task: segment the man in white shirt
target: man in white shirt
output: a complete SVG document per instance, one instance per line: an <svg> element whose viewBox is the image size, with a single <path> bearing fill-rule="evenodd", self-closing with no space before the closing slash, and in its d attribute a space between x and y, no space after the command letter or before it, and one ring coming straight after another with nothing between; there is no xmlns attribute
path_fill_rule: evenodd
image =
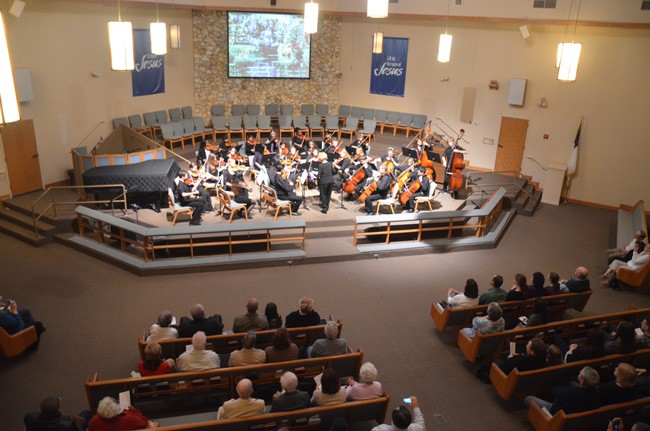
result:
<svg viewBox="0 0 650 431"><path fill-rule="evenodd" d="M208 370L208 369L220 368L220 360L218 354L210 350L205 350L206 340L206 334L202 331L198 331L192 338L192 347L178 357L176 364L179 372Z"/></svg>
<svg viewBox="0 0 650 431"><path fill-rule="evenodd" d="M420 410L418 401L415 396L411 396L410 399L413 411L413 416L411 413L404 405L402 405L394 409L392 413L392 425L384 424L378 425L371 430L374 431L395 431L399 430L418 431L426 431L424 418Z"/></svg>
<svg viewBox="0 0 650 431"><path fill-rule="evenodd" d="M265 405L264 400L252 398L253 388L252 382L248 379L243 379L238 382L236 388L239 398L227 401L218 409L217 420L237 418L254 416L263 414Z"/></svg>

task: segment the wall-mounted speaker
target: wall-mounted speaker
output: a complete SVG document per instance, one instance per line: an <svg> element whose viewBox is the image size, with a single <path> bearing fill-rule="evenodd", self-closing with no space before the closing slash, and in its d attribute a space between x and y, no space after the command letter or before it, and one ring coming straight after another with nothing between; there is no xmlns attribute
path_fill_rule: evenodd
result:
<svg viewBox="0 0 650 431"><path fill-rule="evenodd" d="M19 19L21 15L25 6L25 2L24 2L20 0L14 0L9 11L9 13Z"/></svg>
<svg viewBox="0 0 650 431"><path fill-rule="evenodd" d="M34 100L32 85L31 80L31 76L30 69L26 68L14 68L14 75L18 98L19 102L29 102Z"/></svg>
<svg viewBox="0 0 650 431"><path fill-rule="evenodd" d="M515 106L523 106L525 97L525 92L527 80L518 78L511 78L509 83L508 104Z"/></svg>
<svg viewBox="0 0 650 431"><path fill-rule="evenodd" d="M530 37L530 33L529 30L528 25L523 25L518 28L523 39L526 39Z"/></svg>

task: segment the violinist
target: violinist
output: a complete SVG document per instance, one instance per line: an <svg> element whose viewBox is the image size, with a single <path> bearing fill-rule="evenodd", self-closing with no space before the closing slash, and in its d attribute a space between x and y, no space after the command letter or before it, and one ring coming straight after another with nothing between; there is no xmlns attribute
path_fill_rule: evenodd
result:
<svg viewBox="0 0 650 431"><path fill-rule="evenodd" d="M208 172L210 164L211 163L207 163L200 167L195 163L191 162L189 165L189 172L191 176L194 180L199 182L200 186L204 188L213 188L218 178L210 172Z"/></svg>
<svg viewBox="0 0 650 431"><path fill-rule="evenodd" d="M322 152L318 156L319 165L317 174L320 199L320 205L322 214L327 214L329 207L332 192L335 180L336 167L334 167L332 163L328 161L328 157L326 153Z"/></svg>
<svg viewBox="0 0 650 431"><path fill-rule="evenodd" d="M291 201L292 214L297 216L301 215L298 210L303 200L304 199L293 192L295 181L289 181L288 177L290 173L288 168L284 167L281 173L275 175L275 190L279 199Z"/></svg>
<svg viewBox="0 0 650 431"><path fill-rule="evenodd" d="M365 212L369 215L374 214L373 207L373 202L378 200L387 198L390 190L391 180L391 176L387 173L386 166L382 164L379 169L379 177L376 182L377 189L369 196L365 200Z"/></svg>
<svg viewBox="0 0 650 431"><path fill-rule="evenodd" d="M281 158L282 157L288 155L289 149L284 141L280 141L280 142L278 145L278 152Z"/></svg>
<svg viewBox="0 0 650 431"><path fill-rule="evenodd" d="M432 185L426 175L426 168L423 166L419 166L417 170L417 176L404 188L411 189L411 185L418 182L419 186L409 197L407 203L403 206L407 212L413 212L415 203L415 199L419 197L428 196L431 186L435 187L435 183Z"/></svg>
<svg viewBox="0 0 650 431"><path fill-rule="evenodd" d="M348 172L351 165L351 159L349 155L345 149L343 149L338 153L340 157L333 162L333 164L337 170L339 170L346 175L348 175ZM339 142L333 141L337 144Z"/></svg>
<svg viewBox="0 0 650 431"><path fill-rule="evenodd" d="M278 150L279 138L278 140L277 134L275 130L271 130L270 134L267 140L264 144L264 154L274 154L279 151Z"/></svg>
<svg viewBox="0 0 650 431"><path fill-rule="evenodd" d="M321 143L321 151L327 153L333 153L335 150L335 145L332 136L331 132L327 132L322 142Z"/></svg>
<svg viewBox="0 0 650 431"><path fill-rule="evenodd" d="M174 181L175 186L173 191L175 199L180 205L190 207L192 208L192 218L189 225L200 225L201 215L205 206L205 202L200 198L198 192L192 188L192 182L190 174L186 171L180 170L177 177Z"/></svg>
<svg viewBox="0 0 650 431"><path fill-rule="evenodd" d="M247 138L245 145L245 154L248 159L248 164L251 168L255 166L255 163L261 163L262 159L262 153L258 151L256 145L257 143L254 137L252 135Z"/></svg>
<svg viewBox="0 0 650 431"><path fill-rule="evenodd" d="M190 163L189 168L188 175L188 179L184 180L185 184L192 187L192 189L204 203L203 213L207 213L214 210L209 192L204 188L203 183L205 176L201 174L201 172L195 163Z"/></svg>
<svg viewBox="0 0 650 431"><path fill-rule="evenodd" d="M301 129L296 127L294 130L295 134L292 139L292 146L294 147L303 148L305 143L306 142L308 138Z"/></svg>
<svg viewBox="0 0 650 431"><path fill-rule="evenodd" d="M199 166L203 166L208 159L211 153L211 151L207 149L207 144L206 142L203 138L200 142L200 144L199 149L197 153L197 163ZM212 148L212 145L210 145L210 148Z"/></svg>
<svg viewBox="0 0 650 431"><path fill-rule="evenodd" d="M361 132L359 131L356 135L356 140L351 143L351 147L355 149L361 148L362 149L364 154L368 155L370 150L370 146L366 136Z"/></svg>
<svg viewBox="0 0 650 431"><path fill-rule="evenodd" d="M468 151L458 145L456 140L450 137L447 141L447 146L443 153L442 160L443 164L445 167L445 174L443 186L441 193L446 193L448 189L450 175L452 172L452 162L454 153L468 154Z"/></svg>

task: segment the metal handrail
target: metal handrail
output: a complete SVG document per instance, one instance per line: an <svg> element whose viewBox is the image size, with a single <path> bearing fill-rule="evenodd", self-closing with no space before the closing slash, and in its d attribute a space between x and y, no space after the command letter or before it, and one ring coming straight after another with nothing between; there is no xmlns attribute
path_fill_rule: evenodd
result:
<svg viewBox="0 0 650 431"><path fill-rule="evenodd" d="M511 187L519 190L527 195L530 200L532 198L532 194L513 181L512 183L505 182L507 183L481 184L475 183L475 185L481 193L481 203L487 194L492 192L484 189L491 187ZM512 176L510 174L515 174L511 177L516 178L522 178L522 173L519 171L488 171L480 173L483 175L499 175ZM468 183L472 180L472 176L473 172L469 172L466 177Z"/></svg>
<svg viewBox="0 0 650 431"><path fill-rule="evenodd" d="M109 184L107 185L77 186L56 186L50 187L41 194L34 202L31 207L32 216L34 227L35 238L38 238L38 231L37 222L52 208L54 212L54 218L58 217L56 211L57 205L73 205L78 206L80 203L111 204L112 214L114 211L114 203L124 203L124 212L128 209L126 194L126 187L122 184ZM62 189L120 189L123 191L116 198L108 200L92 200L55 202L53 190L59 190ZM46 196L50 195L51 201L44 210L37 214L36 207L39 202Z"/></svg>

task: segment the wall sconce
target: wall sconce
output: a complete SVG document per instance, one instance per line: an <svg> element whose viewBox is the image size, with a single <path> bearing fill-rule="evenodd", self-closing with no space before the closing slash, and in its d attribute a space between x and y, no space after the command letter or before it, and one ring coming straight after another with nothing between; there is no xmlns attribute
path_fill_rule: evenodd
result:
<svg viewBox="0 0 650 431"><path fill-rule="evenodd" d="M492 90L497 90L499 89L499 85L497 80L491 80L489 84L489 89Z"/></svg>
<svg viewBox="0 0 650 431"><path fill-rule="evenodd" d="M383 50L383 32L375 32L373 36L373 51L372 49L373 54L382 54Z"/></svg>
<svg viewBox="0 0 650 431"><path fill-rule="evenodd" d="M6 33L2 12L0 10L0 122L3 124L14 122L20 120L20 115L16 92L15 84Z"/></svg>
<svg viewBox="0 0 650 431"><path fill-rule="evenodd" d="M545 97L541 97L537 104L537 107L540 108L544 109L547 108L547 100Z"/></svg>
<svg viewBox="0 0 650 431"><path fill-rule="evenodd" d="M444 83L448 82L450 78L447 76L443 77L441 77L440 80L440 82Z"/></svg>
<svg viewBox="0 0 650 431"><path fill-rule="evenodd" d="M170 45L172 49L177 49L181 48L181 39L180 26L178 25L170 25Z"/></svg>

